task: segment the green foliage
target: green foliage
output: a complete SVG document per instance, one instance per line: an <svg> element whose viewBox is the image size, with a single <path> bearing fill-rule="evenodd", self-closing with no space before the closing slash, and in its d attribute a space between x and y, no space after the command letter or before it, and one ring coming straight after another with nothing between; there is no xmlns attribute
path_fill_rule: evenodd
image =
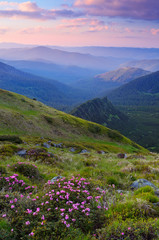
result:
<svg viewBox="0 0 159 240"><path fill-rule="evenodd" d="M0 155L7 156L12 156L18 149L19 148L15 145L11 144L7 144L0 147Z"/></svg>
<svg viewBox="0 0 159 240"><path fill-rule="evenodd" d="M0 240L5 240L3 239L8 240L13 239L13 240L16 238L12 238L11 226L10 225L5 219L3 219L1 220L0 218Z"/></svg>
<svg viewBox="0 0 159 240"><path fill-rule="evenodd" d="M14 143L21 144L23 142L19 136L15 136L5 135L0 135L0 141L6 141Z"/></svg>
<svg viewBox="0 0 159 240"><path fill-rule="evenodd" d="M128 240L151 240L158 239L158 235L159 231L158 232L159 226L159 221L151 219L147 220L141 220L143 219L135 221L133 220L121 221L115 221L105 228L102 229L97 231L98 233L97 235L99 240L110 240L114 239L123 240L123 239Z"/></svg>
<svg viewBox="0 0 159 240"><path fill-rule="evenodd" d="M19 162L15 164L10 167L10 168L12 171L17 172L24 175L25 176L29 178L36 179L42 178L41 177L39 170L36 168L38 167L33 164L31 164L24 162Z"/></svg>
<svg viewBox="0 0 159 240"><path fill-rule="evenodd" d="M90 131L92 133L96 134L100 134L101 130L102 129L98 126L90 123L88 126L88 131Z"/></svg>
<svg viewBox="0 0 159 240"><path fill-rule="evenodd" d="M4 166L0 166L0 176L2 174L6 174L7 172L6 168Z"/></svg>
<svg viewBox="0 0 159 240"><path fill-rule="evenodd" d="M113 183L116 187L120 184L119 183L116 178L110 176L110 177L107 178L107 184L113 185Z"/></svg>
<svg viewBox="0 0 159 240"><path fill-rule="evenodd" d="M142 187L134 191L134 195L136 195L144 193L150 193L154 194L154 189L150 186L146 186Z"/></svg>
<svg viewBox="0 0 159 240"><path fill-rule="evenodd" d="M153 208L149 202L143 199L137 199L131 200L130 199L124 202L119 202L115 205L112 208L113 215L117 218L121 218L123 220L130 219L145 218L148 216L154 216L155 212Z"/></svg>
<svg viewBox="0 0 159 240"><path fill-rule="evenodd" d="M123 137L119 132L114 130L110 130L108 133L108 136L115 141L122 141Z"/></svg>

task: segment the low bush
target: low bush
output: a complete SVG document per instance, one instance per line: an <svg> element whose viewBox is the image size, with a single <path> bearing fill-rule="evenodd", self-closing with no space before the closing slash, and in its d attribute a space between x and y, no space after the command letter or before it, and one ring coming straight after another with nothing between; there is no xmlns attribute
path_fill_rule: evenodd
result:
<svg viewBox="0 0 159 240"><path fill-rule="evenodd" d="M141 220L135 221L131 220L123 221L115 221L110 225L105 228L102 229L97 231L98 232L97 235L99 240L145 240L151 240L158 239L159 231L159 222L158 220L150 219L148 220Z"/></svg>
<svg viewBox="0 0 159 240"><path fill-rule="evenodd" d="M5 156L12 156L18 149L19 148L15 145L11 144L7 144L0 147L0 155Z"/></svg>
<svg viewBox="0 0 159 240"><path fill-rule="evenodd" d="M4 135L0 135L0 141L6 141L18 144L24 143L23 142L20 137L16 136Z"/></svg>
<svg viewBox="0 0 159 240"><path fill-rule="evenodd" d="M36 165L24 162L19 162L11 166L10 167L11 170L19 173L22 174L27 177L33 179L37 179L41 178L41 176L39 170L38 170Z"/></svg>
<svg viewBox="0 0 159 240"><path fill-rule="evenodd" d="M6 174L7 172L6 168L4 166L0 166L0 177L2 174Z"/></svg>

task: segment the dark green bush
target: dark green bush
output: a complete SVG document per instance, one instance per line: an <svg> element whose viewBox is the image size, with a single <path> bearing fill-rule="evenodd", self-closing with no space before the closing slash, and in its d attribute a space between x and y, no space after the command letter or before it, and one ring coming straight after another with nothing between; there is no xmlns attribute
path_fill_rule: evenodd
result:
<svg viewBox="0 0 159 240"><path fill-rule="evenodd" d="M12 156L18 149L19 148L15 145L11 144L7 144L0 147L0 155L5 156Z"/></svg>
<svg viewBox="0 0 159 240"><path fill-rule="evenodd" d="M0 176L2 174L6 174L7 172L6 168L4 166L0 166Z"/></svg>
<svg viewBox="0 0 159 240"><path fill-rule="evenodd" d="M118 186L119 184L117 180L115 179L117 178L112 177L108 177L107 180L107 184L111 185L115 184L113 185Z"/></svg>
<svg viewBox="0 0 159 240"><path fill-rule="evenodd" d="M8 141L14 143L20 144L24 142L19 138L21 137L16 136L4 135L0 135L0 141Z"/></svg>
<svg viewBox="0 0 159 240"><path fill-rule="evenodd" d="M115 221L107 227L99 230L98 231L97 235L99 240L145 240L151 240L158 239L159 229L159 221L152 219L148 219L150 220L141 220L135 221L131 220L125 221Z"/></svg>
<svg viewBox="0 0 159 240"><path fill-rule="evenodd" d="M39 179L41 176L39 171L35 165L23 162L19 162L15 164L10 167L13 170L11 171L17 172L24 175L25 176L32 179Z"/></svg>

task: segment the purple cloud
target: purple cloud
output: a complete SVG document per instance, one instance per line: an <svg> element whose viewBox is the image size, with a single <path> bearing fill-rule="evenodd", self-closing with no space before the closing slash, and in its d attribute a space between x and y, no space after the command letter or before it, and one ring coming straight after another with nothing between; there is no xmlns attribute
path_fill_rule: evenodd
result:
<svg viewBox="0 0 159 240"><path fill-rule="evenodd" d="M0 13L0 17L4 17L11 18L9 17L24 18L40 20L53 20L59 17L74 18L81 16L83 16L83 12L76 11L68 9L58 9L60 10L52 9L45 9L41 8L35 3L29 1L27 2L10 4L12 3L5 1L6 2L1 2L0 5L1 6L5 9L2 10L1 8ZM10 9L10 6L11 7L13 8ZM8 9L9 6L9 10Z"/></svg>
<svg viewBox="0 0 159 240"><path fill-rule="evenodd" d="M107 0L76 0L74 4L74 7L83 9L87 14L95 16L119 17L136 19L149 20L159 20L159 1L157 0Z"/></svg>

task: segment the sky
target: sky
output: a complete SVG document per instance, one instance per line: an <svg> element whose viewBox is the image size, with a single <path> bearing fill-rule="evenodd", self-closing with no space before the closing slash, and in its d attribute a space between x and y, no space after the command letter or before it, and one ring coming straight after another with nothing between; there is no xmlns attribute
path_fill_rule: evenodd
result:
<svg viewBox="0 0 159 240"><path fill-rule="evenodd" d="M134 47L159 48L159 0L78 0L47 0L27 1L19 0L11 1L0 1L0 42L12 42L26 44L69 46L107 46L130 47Z"/></svg>

